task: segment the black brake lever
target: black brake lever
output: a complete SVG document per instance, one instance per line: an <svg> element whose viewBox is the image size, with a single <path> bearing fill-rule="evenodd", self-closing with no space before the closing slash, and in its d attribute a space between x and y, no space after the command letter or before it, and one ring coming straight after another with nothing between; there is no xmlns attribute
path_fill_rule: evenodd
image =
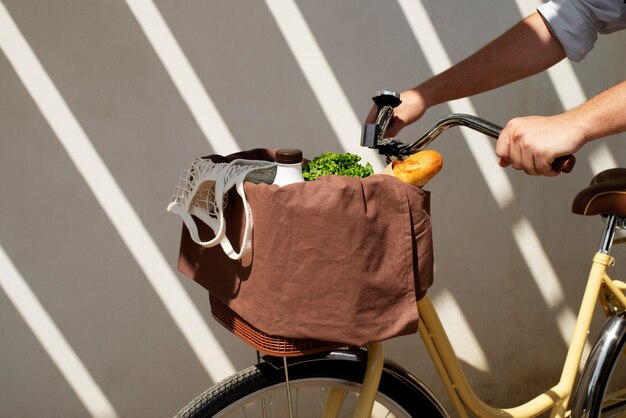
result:
<svg viewBox="0 0 626 418"><path fill-rule="evenodd" d="M393 115L393 108L397 107L401 102L399 93L389 90L380 90L372 98L377 107L376 119L374 123L367 123L363 125L361 140L361 146L375 149L379 149L379 154L390 155L398 148L392 144L385 144L383 139L384 133Z"/></svg>

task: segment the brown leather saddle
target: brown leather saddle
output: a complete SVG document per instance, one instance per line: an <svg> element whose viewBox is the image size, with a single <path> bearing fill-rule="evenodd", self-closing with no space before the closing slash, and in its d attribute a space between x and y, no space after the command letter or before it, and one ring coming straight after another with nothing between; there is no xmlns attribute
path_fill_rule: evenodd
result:
<svg viewBox="0 0 626 418"><path fill-rule="evenodd" d="M589 186L582 190L575 198L572 205L572 211L577 214L585 215L610 214L614 214L621 217L626 217L626 168L616 168L603 171L593 177Z"/></svg>

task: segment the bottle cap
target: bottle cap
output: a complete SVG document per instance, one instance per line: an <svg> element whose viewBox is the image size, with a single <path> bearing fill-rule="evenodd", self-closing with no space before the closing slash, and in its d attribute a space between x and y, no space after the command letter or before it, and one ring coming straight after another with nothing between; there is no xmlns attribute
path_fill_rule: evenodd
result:
<svg viewBox="0 0 626 418"><path fill-rule="evenodd" d="M296 164L302 162L302 151L298 149L290 148L284 148L282 149L278 149L276 153L276 162L283 164Z"/></svg>

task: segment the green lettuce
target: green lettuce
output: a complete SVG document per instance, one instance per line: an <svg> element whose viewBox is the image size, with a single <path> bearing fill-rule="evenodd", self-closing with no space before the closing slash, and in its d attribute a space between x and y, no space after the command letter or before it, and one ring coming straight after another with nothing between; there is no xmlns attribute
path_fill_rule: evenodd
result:
<svg viewBox="0 0 626 418"><path fill-rule="evenodd" d="M315 158L307 164L303 166L303 176L306 181L314 180L323 175L338 175L358 177L363 178L373 174L373 169L370 163L363 165L359 163L361 157L357 155L348 153L340 153L326 152Z"/></svg>

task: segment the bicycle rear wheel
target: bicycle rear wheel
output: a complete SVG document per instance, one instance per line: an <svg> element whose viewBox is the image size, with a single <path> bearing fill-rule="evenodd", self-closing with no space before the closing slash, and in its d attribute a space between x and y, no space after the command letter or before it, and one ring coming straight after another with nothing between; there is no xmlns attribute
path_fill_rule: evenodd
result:
<svg viewBox="0 0 626 418"><path fill-rule="evenodd" d="M615 418L619 417L626 418L626 355L624 351L626 340L626 318L616 315L608 320L588 359L579 383L572 412L572 417L590 417Z"/></svg>
<svg viewBox="0 0 626 418"><path fill-rule="evenodd" d="M181 418L222 417L289 417L289 411L284 370L275 364L265 362L244 370L211 388L199 396L183 409L176 417ZM324 409L334 405L328 401L332 397L340 402L336 404L336 417L352 417L365 371L365 363L354 358L331 357L300 359L288 367L291 394L294 417L303 418L324 416ZM444 409L430 392L414 378L391 367L384 369L376 399L372 417L412 417L416 416L439 417L447 416Z"/></svg>

